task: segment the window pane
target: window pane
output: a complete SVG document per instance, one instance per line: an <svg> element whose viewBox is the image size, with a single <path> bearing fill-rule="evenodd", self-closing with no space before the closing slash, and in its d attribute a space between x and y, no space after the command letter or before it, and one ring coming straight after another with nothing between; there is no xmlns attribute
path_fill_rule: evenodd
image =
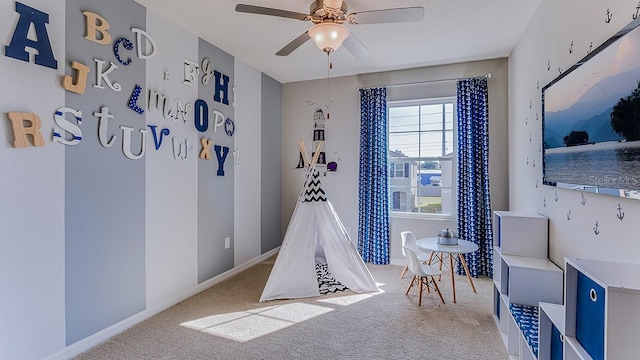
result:
<svg viewBox="0 0 640 360"><path fill-rule="evenodd" d="M419 137L419 133L418 132L414 133L405 133L397 134L389 133L389 149L391 157L404 157L408 156L415 157L419 156L418 149Z"/></svg>
<svg viewBox="0 0 640 360"><path fill-rule="evenodd" d="M454 120L453 111L453 104L449 103L445 105L445 128L449 130L449 129L453 129Z"/></svg>
<svg viewBox="0 0 640 360"><path fill-rule="evenodd" d="M439 157L443 155L442 150L442 132L429 132L427 133L422 133L420 137L420 157Z"/></svg>
<svg viewBox="0 0 640 360"><path fill-rule="evenodd" d="M454 141L453 130L450 130L445 132L445 144L444 155L449 155L454 153Z"/></svg>
<svg viewBox="0 0 640 360"><path fill-rule="evenodd" d="M419 106L412 106L410 107L389 108L389 133L403 132L410 131L419 131Z"/></svg>
<svg viewBox="0 0 640 360"><path fill-rule="evenodd" d="M421 106L421 131L425 131L442 130L443 126L442 105L438 104L439 105L427 105Z"/></svg>

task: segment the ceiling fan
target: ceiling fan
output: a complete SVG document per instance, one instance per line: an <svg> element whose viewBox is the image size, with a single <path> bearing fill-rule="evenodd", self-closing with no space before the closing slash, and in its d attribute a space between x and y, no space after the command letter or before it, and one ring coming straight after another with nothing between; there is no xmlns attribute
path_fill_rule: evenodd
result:
<svg viewBox="0 0 640 360"><path fill-rule="evenodd" d="M347 3L341 0L316 0L311 4L309 14L251 5L239 4L234 8L237 12L257 14L289 18L304 21L310 21L315 25L278 51L275 55L282 56L287 56L310 39L313 39L317 47L328 53L337 49L343 44L356 58L360 59L371 55L370 51L342 24L347 23L351 25L402 22L414 22L421 21L424 17L424 7L416 7L396 8L349 13Z"/></svg>

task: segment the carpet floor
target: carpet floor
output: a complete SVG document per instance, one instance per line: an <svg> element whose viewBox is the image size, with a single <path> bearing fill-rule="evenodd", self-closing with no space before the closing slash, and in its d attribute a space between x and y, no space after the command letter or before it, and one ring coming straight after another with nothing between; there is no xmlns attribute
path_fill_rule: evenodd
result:
<svg viewBox="0 0 640 360"><path fill-rule="evenodd" d="M466 277L456 276L457 303L452 303L451 282L450 276L444 275L439 284L446 302L442 304L436 293L424 293L422 306L418 306L418 292L414 287L408 295L404 294L409 282L408 273L401 281L400 274L403 267L390 265L367 265L382 291L374 294L358 294L348 290L313 298L264 302L257 302L276 258L273 257L130 328L75 358L79 360L100 359L154 359L266 359L473 359L494 360L509 359L491 312L493 281L487 278L473 279L478 293L473 293Z"/></svg>

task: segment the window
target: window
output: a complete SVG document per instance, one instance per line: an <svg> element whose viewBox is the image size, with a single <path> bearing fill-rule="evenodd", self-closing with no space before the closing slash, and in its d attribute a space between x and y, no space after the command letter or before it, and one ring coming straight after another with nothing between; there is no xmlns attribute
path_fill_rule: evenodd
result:
<svg viewBox="0 0 640 360"><path fill-rule="evenodd" d="M455 172L456 150L454 121L455 117L455 97L406 102L390 102L388 108L389 138L390 201L394 213L429 214L439 216L455 217Z"/></svg>

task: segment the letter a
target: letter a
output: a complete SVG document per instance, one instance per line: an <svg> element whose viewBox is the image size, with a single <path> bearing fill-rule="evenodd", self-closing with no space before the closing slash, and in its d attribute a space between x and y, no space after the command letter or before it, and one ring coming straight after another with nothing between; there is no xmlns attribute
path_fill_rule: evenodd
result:
<svg viewBox="0 0 640 360"><path fill-rule="evenodd" d="M111 35L106 31L111 27L107 20L102 17L101 16L89 11L86 11L82 13L86 19L86 32L85 39L90 40L99 44L105 45L111 43ZM101 38L99 40L96 36L100 34Z"/></svg>
<svg viewBox="0 0 640 360"><path fill-rule="evenodd" d="M42 124L41 120L35 113L10 112L6 114L11 122L14 138L13 146L17 148L30 146L26 135L31 135L33 139L33 146L45 146L44 139L40 131L40 128ZM25 128L24 122L26 121L30 122L31 126Z"/></svg>
<svg viewBox="0 0 640 360"><path fill-rule="evenodd" d="M8 46L5 46L5 56L28 62L29 62L29 54L25 48L28 47L36 50L35 59L35 64L55 69L57 69L57 61L53 54L47 30L45 25L48 24L49 18L48 14L35 9L16 1L15 4L15 11L20 14L11 42ZM32 24L38 41L32 40L28 38L28 32Z"/></svg>

